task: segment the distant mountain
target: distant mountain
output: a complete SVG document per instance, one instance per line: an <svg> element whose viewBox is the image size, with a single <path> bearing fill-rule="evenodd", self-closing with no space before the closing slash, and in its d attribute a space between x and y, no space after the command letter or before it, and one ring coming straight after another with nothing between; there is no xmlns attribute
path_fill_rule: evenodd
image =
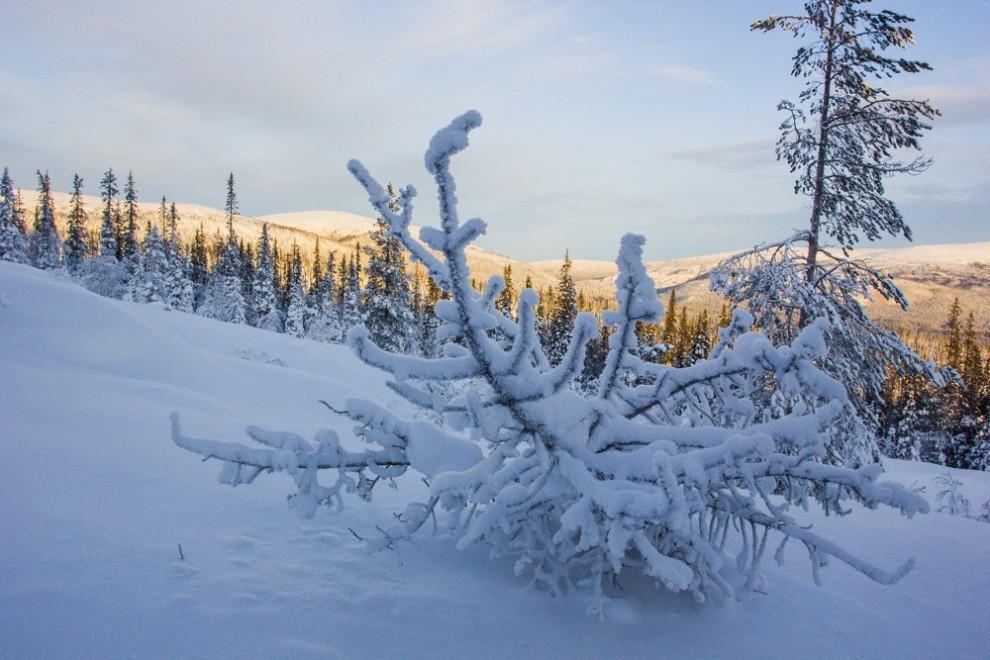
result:
<svg viewBox="0 0 990 660"><path fill-rule="evenodd" d="M868 301L866 307L874 318L908 328L929 331L940 331L953 300L957 296L964 309L973 311L979 329L985 334L990 334L990 242L931 245L917 245L901 248L866 248L855 250L855 256L892 276L908 296L911 306L906 313L893 304L880 300ZM722 300L708 290L707 278L701 277L733 251L704 256L646 262L647 271L659 288L675 287L681 300L694 307L707 307L716 311ZM599 291L609 288L616 272L616 264L603 260L575 260L572 271L579 286L586 290ZM557 273L562 260L538 261L532 264L548 274Z"/></svg>
<svg viewBox="0 0 990 660"><path fill-rule="evenodd" d="M990 334L990 242L935 245L917 245L901 248L864 248L856 250L855 255L892 275L909 297L911 308L907 313L884 301L869 301L866 308L874 318L908 328L929 331L940 331L953 299L958 296L964 308L974 312L980 331ZM284 248L296 242L306 258L313 254L317 239L324 257L333 250L348 254L360 243L365 243L375 223L373 218L341 211L313 210L254 217L236 216L234 230L246 240L255 241L260 234L262 223L269 222L272 237ZM679 298L692 308L718 310L723 302L708 290L704 274L732 251L711 255L647 262L647 270L660 289L676 287ZM529 276L537 289L555 284L561 260L525 262L472 245L468 254L474 276L481 282L511 265L516 288L521 288ZM616 268L612 261L574 259L572 273L580 289L588 296L611 297ZM189 240L200 225L208 235L226 231L224 210L195 204L176 204L180 217L180 232L184 240ZM88 227L98 229L102 203L98 197L84 196ZM142 229L147 222L160 223L160 204L143 202L139 206ZM59 228L64 229L70 196L65 193L54 193ZM25 190L22 195L30 219L37 200L37 191Z"/></svg>

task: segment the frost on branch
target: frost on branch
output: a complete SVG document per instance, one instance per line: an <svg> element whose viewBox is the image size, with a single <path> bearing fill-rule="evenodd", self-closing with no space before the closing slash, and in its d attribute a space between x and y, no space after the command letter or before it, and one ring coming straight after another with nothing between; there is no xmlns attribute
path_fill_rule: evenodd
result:
<svg viewBox="0 0 990 660"><path fill-rule="evenodd" d="M462 547L484 543L496 554L516 557L516 572L555 594L577 586L592 595L592 609L600 614L612 583L641 576L672 592L689 591L697 600L763 588L762 565L772 543L780 560L784 543L792 539L806 548L815 578L830 558L838 559L879 583L892 584L910 570L910 560L892 573L869 564L815 533L799 516L811 503L843 515L855 501L868 508L889 505L908 515L928 511L924 499L896 484L880 481L878 464L853 469L826 463L826 448L855 414L840 383L815 365L826 352L827 319L810 324L783 346L774 346L764 335L749 331L753 317L738 309L711 358L680 369L638 359L635 323L660 319L664 311L642 263L642 236L625 235L617 258L616 309L605 318L615 328L599 392L586 398L568 386L582 371L585 345L598 334L593 317L580 315L562 361L551 369L536 337L536 292L523 290L514 322L493 305L504 283L494 276L482 294L472 288L464 249L485 230L482 220L459 221L450 158L468 145L468 132L480 124L480 115L470 111L435 136L426 155L426 166L436 181L441 216L439 228L423 228L418 239L409 232L415 190L404 188L394 211L379 183L355 160L348 165L391 232L452 297L437 306L441 336L452 340L437 360L391 354L372 343L365 328L352 329L347 342L362 360L393 375L392 390L424 414L402 417L370 401L348 400L339 412L355 421L354 436L365 443L364 451L345 450L334 433L322 432L311 442L292 434L247 430L260 447L187 438L174 422L173 437L181 447L224 463L222 481L247 484L263 472L285 472L297 482L291 505L306 516L319 505L338 506L346 491L369 497L376 483L413 471L429 480L428 501L409 505L377 543L388 548L432 519ZM320 482L322 471L337 475Z"/></svg>
<svg viewBox="0 0 990 660"><path fill-rule="evenodd" d="M827 447L832 462L852 465L875 461L878 456L875 434L879 421L877 415L878 403L883 401L883 385L891 369L902 375L918 374L942 384L947 374L906 346L896 333L872 322L860 303L876 294L906 310L909 303L892 279L861 261L818 247L819 260L810 265L807 259L808 232L799 232L784 241L761 245L723 260L710 274L710 289L737 304L745 304L754 315L754 323L776 344L793 342L803 325L816 320L826 321L825 334L829 347L828 359L822 363L828 373L849 387L848 397L856 415L846 418L842 432L835 435Z"/></svg>

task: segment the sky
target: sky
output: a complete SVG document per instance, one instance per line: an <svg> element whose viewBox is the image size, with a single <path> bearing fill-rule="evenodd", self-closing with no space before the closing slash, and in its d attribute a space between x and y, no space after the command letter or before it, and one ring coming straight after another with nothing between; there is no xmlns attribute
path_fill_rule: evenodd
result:
<svg viewBox="0 0 990 660"><path fill-rule="evenodd" d="M791 58L799 42L786 33L751 33L747 27L756 18L799 11L798 0L603 2L425 2L142 2L5 0L0 45L0 159L21 187L35 186L35 169L49 170L56 188L64 191L77 171L92 195L105 168L134 173L142 200L168 199L223 207L227 173L235 174L241 210L247 216L325 208L372 215L362 191L345 170L348 159L357 157L381 180L418 188L416 225L435 223L435 192L421 160L431 134L469 108L485 117L468 150L454 161L463 218L481 216L490 226L483 246L521 259L578 258L613 259L621 234L631 231L647 236L646 257L660 259L729 250L783 237L807 221L807 200L793 194L792 177L774 155L779 100L795 97L800 84L789 76ZM990 2L978 0L899 0L874 3L915 17L916 43L905 55L930 62L934 71L888 81L890 91L930 99L944 113L922 144L935 163L924 175L891 180L888 190L914 231L916 244L990 240Z"/></svg>

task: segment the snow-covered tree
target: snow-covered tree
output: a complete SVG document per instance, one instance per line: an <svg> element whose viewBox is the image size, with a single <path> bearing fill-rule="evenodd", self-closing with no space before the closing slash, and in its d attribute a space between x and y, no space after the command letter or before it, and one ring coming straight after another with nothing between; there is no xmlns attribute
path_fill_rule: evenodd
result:
<svg viewBox="0 0 990 660"><path fill-rule="evenodd" d="M691 338L690 345L686 353L686 364L689 365L707 358L712 348L710 322L707 310L703 310L697 321Z"/></svg>
<svg viewBox="0 0 990 660"><path fill-rule="evenodd" d="M194 312L194 286L190 276L191 267L189 262L181 252L173 252L167 260L168 270L165 280L165 303L167 307L179 311L190 313Z"/></svg>
<svg viewBox="0 0 990 660"><path fill-rule="evenodd" d="M502 313L511 318L513 314L513 309L517 296L512 277L512 270L511 265L507 264L503 270L503 274L504 288L496 300L496 308Z"/></svg>
<svg viewBox="0 0 990 660"><path fill-rule="evenodd" d="M549 323L545 346L548 358L554 367L562 361L569 346L569 340L573 333L575 321L578 315L577 298L577 293L571 272L572 262L566 252L565 257L559 272L554 304L551 308Z"/></svg>
<svg viewBox="0 0 990 660"><path fill-rule="evenodd" d="M82 199L82 193L83 179L76 174L73 179L73 191L71 196L67 235L64 246L64 260L68 271L74 274L87 255L87 242L85 224L86 215Z"/></svg>
<svg viewBox="0 0 990 660"><path fill-rule="evenodd" d="M307 335L313 339L326 342L338 342L342 340L340 324L339 306L337 300L336 270L335 253L330 251L325 267L321 269L321 280L313 286L312 320L307 328Z"/></svg>
<svg viewBox="0 0 990 660"><path fill-rule="evenodd" d="M62 241L59 236L55 222L55 211L50 178L47 172L43 173L38 170L39 188L39 196L34 229L30 237L30 258L33 265L39 268L49 270L62 267L61 256Z"/></svg>
<svg viewBox="0 0 990 660"><path fill-rule="evenodd" d="M128 272L132 273L138 266L140 258L140 244L138 238L138 193L132 171L129 171L124 190L124 216L118 240L121 259L128 268Z"/></svg>
<svg viewBox="0 0 990 660"><path fill-rule="evenodd" d="M257 265L254 272L254 280L252 288L252 317L256 327L276 332L282 332L282 319L275 287L274 266L268 228L268 224L264 222L257 246Z"/></svg>
<svg viewBox="0 0 990 660"><path fill-rule="evenodd" d="M300 251L297 244L293 244L291 256L291 267L288 285L288 297L285 316L285 332L296 337L306 337L306 319L309 314L304 288L302 262Z"/></svg>
<svg viewBox="0 0 990 660"><path fill-rule="evenodd" d="M169 256L171 257L182 252L182 245L180 240L178 231L179 215L175 204L173 201L169 207L164 231L166 238L166 250ZM163 196L163 203L166 201Z"/></svg>
<svg viewBox="0 0 990 660"><path fill-rule="evenodd" d="M388 227L380 218L371 236L372 246L366 248L368 263L366 272L367 280L364 292L364 322L373 341L384 349L392 352L409 353L412 347L415 319L410 304L410 285L406 267L404 249L398 239L390 235ZM389 185L386 190L396 204L394 191Z"/></svg>
<svg viewBox="0 0 990 660"><path fill-rule="evenodd" d="M103 208L100 232L100 247L99 256L106 258L112 256L115 261L118 257L118 246L116 229L114 221L114 205L118 191L116 177L112 168L108 169L100 183L101 195L103 202Z"/></svg>
<svg viewBox="0 0 990 660"><path fill-rule="evenodd" d="M225 205L225 209L229 235L233 235L233 220L238 211L238 203L235 189L234 176L231 171L227 180L227 189Z"/></svg>
<svg viewBox="0 0 990 660"><path fill-rule="evenodd" d="M359 257L360 249L356 249L350 261L342 260L342 274L340 288L339 313L341 330L344 335L352 328L361 323L363 319L363 312L361 304L360 265Z"/></svg>
<svg viewBox="0 0 990 660"><path fill-rule="evenodd" d="M119 260L118 230L115 205L118 192L116 177L111 167L105 172L100 184L100 195L103 202L99 235L99 246L93 258L85 260L77 269L76 276L86 288L100 295L115 298L121 298L126 294L128 275L126 268Z"/></svg>
<svg viewBox="0 0 990 660"><path fill-rule="evenodd" d="M178 232L179 215L174 202L166 206L166 197L162 198L162 214L164 225L164 236L163 245L165 256L164 291L164 302L167 308L188 313L193 313L195 297L194 286L190 276L191 265L185 254Z"/></svg>
<svg viewBox="0 0 990 660"><path fill-rule="evenodd" d="M919 150L921 136L938 113L927 101L893 98L880 85L883 79L930 68L923 62L885 56L887 48L904 48L914 41L909 18L888 10L870 12L862 0L808 0L801 15L775 16L755 22L751 29L767 31L782 29L811 42L799 48L793 59L792 74L805 83L796 103L785 101L778 107L786 113L776 151L797 177L794 192L811 198L809 227L780 242L765 244L724 261L713 273L712 289L755 312L757 322L775 343L790 343L804 327L818 319L828 319L830 353L823 366L845 385L869 432L843 451L844 460L861 461L877 457L873 435L879 429L883 382L890 368L901 374L917 373L942 383L942 374L902 343L897 335L871 322L859 302L876 294L907 309L907 300L890 277L848 256L861 236L874 241L886 233L912 237L896 205L885 196L884 180L898 173L916 174L925 170L931 161L921 157L906 162L899 159L906 150ZM842 250L830 250L823 242L831 236Z"/></svg>
<svg viewBox="0 0 990 660"><path fill-rule="evenodd" d="M160 303L167 304L176 292L174 283L170 283L170 278L174 277L173 265L167 255L164 242L156 225L153 224L144 241L140 259L129 281L125 300L143 303ZM180 307L184 306L181 289L178 300Z"/></svg>
<svg viewBox="0 0 990 660"><path fill-rule="evenodd" d="M202 300L196 311L201 315L222 321L245 324L247 307L243 294L243 285L241 278L240 252L236 236L233 231L233 211L230 207L232 176L228 183L228 234L225 241L218 236L220 254L216 268L209 275L203 291ZM236 209L236 201L233 209Z"/></svg>
<svg viewBox="0 0 990 660"><path fill-rule="evenodd" d="M763 245L722 262L711 275L711 288L739 305L745 303L754 316L756 325L765 331L772 342L787 343L797 338L802 328L801 315L805 315L804 325L819 319L827 321L828 354L821 363L824 370L843 383L863 423L846 437L838 439L833 449L836 460L854 463L877 460L876 436L880 426L884 383L891 368L902 375L919 374L937 383L943 383L945 377L935 364L923 358L907 347L896 333L873 322L867 315L860 302L877 292L907 308L907 301L891 278L861 261L837 256L826 270L826 262L818 262L820 276L809 282L806 278L804 251L800 240L789 239L778 243Z"/></svg>
<svg viewBox="0 0 990 660"><path fill-rule="evenodd" d="M8 170L5 166L0 181L0 259L17 263L29 263L27 238L23 229L23 220L19 216L16 193Z"/></svg>
<svg viewBox="0 0 990 660"><path fill-rule="evenodd" d="M880 465L851 469L822 462L833 426L852 411L842 385L814 365L825 354L825 319L807 325L789 346L774 347L763 335L745 330L752 318L738 309L710 359L682 369L637 360L635 323L659 321L663 310L642 262L643 237L625 235L617 258L616 305L604 320L614 328L597 396L581 397L569 385L581 372L586 346L598 330L591 314L579 314L564 359L551 368L537 338L535 322L536 295L530 290L520 294L515 322L493 306L505 283L496 275L480 293L471 288L465 249L486 230L482 219L460 221L449 159L468 145L468 132L480 124L480 115L472 110L433 137L424 161L438 188L440 223L411 236L413 187L402 188L396 212L384 190L357 160L348 165L391 232L452 298L437 304L444 337L460 337L462 344L447 344L444 357L432 360L390 353L372 344L366 327L352 329L347 341L361 359L394 375L393 391L434 417L407 419L374 402L358 398L327 404L355 422L353 433L366 443L364 450L345 449L335 431L319 431L312 442L292 433L247 429L257 447L185 436L173 414L172 438L180 447L223 463L221 481L233 485L249 483L263 472L285 472L296 482L289 506L307 518L321 505L338 506L348 491L370 498L376 485L411 470L429 481L426 501L411 503L372 545L391 548L432 520L465 547L484 543L496 554L516 557L516 573L555 593L578 586L591 594L593 611L603 613L612 583L627 573L646 576L668 590L690 592L699 600L763 588L762 566L772 539L790 540L807 548L816 582L821 567L834 557L884 585L895 582L911 570L910 560L892 573L871 565L810 528L802 514L807 505L817 501L829 513L848 513L853 500L872 508L884 503L909 515L929 509L924 498L894 483L879 481ZM488 336L496 326L510 339L505 350ZM647 386L625 386L628 371L650 381ZM447 397L419 384L449 384ZM322 471L336 471L337 479L319 480Z"/></svg>

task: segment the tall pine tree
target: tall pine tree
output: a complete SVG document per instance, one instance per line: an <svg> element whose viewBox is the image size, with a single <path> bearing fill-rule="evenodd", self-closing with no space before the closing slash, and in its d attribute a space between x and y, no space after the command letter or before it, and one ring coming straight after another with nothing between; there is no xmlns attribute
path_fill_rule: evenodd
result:
<svg viewBox="0 0 990 660"><path fill-rule="evenodd" d="M129 171L124 190L124 224L119 240L121 244L121 257L131 271L137 267L140 256L140 246L138 238L138 218L137 193L133 172Z"/></svg>
<svg viewBox="0 0 990 660"><path fill-rule="evenodd" d="M398 353L408 353L412 349L415 320L410 304L410 289L405 258L404 249L398 240L388 234L388 228L383 220L379 218L375 230L371 233L372 246L365 249L368 256L367 280L364 296L364 322L372 341L382 349ZM394 206L396 194L390 183L386 189Z"/></svg>
<svg viewBox="0 0 990 660"><path fill-rule="evenodd" d="M572 263L567 252L558 275L558 284L550 321L546 349L547 358L553 366L559 364L565 355L578 313L577 302L577 292L571 273Z"/></svg>
<svg viewBox="0 0 990 660"><path fill-rule="evenodd" d="M76 174L73 179L73 191L71 196L67 236L64 247L64 261L69 272L75 273L87 255L88 250L87 245L85 223L86 216L82 199L82 193L83 179Z"/></svg>
<svg viewBox="0 0 990 660"><path fill-rule="evenodd" d="M252 317L257 327L277 332L282 332L282 319L279 307L273 258L269 235L268 224L264 222L257 246L257 265L254 272L254 280L252 288Z"/></svg>
<svg viewBox="0 0 990 660"><path fill-rule="evenodd" d="M27 238L23 229L23 222L19 215L16 193L8 170L5 166L0 182L0 260L22 263L28 263L28 249Z"/></svg>
<svg viewBox="0 0 990 660"><path fill-rule="evenodd" d="M55 211L50 178L47 172L43 173L38 170L39 188L39 196L34 229L30 238L30 256L32 264L39 268L48 270L60 268L61 264L61 242L55 222Z"/></svg>
<svg viewBox="0 0 990 660"><path fill-rule="evenodd" d="M288 287L288 296L285 319L285 333L301 338L307 334L305 324L308 314L304 288L302 259L298 245L293 244L290 261L291 265Z"/></svg>

